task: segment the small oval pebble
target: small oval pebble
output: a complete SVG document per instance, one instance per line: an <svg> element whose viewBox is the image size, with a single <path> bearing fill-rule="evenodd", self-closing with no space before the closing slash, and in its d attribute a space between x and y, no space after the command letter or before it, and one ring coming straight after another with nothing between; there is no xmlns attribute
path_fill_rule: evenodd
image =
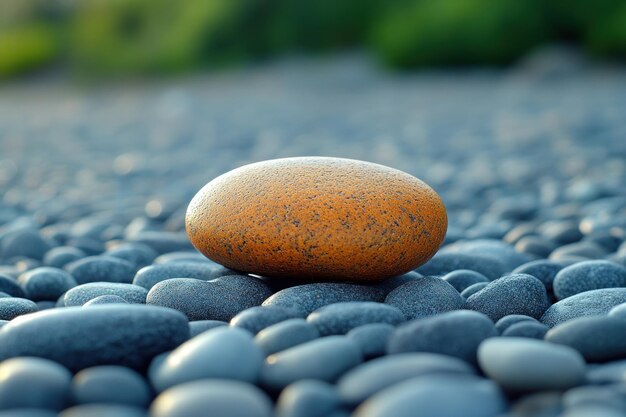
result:
<svg viewBox="0 0 626 417"><path fill-rule="evenodd" d="M516 391L534 391L567 389L578 385L583 382L585 374L585 363L583 358L575 349L538 340L526 338L506 338L500 337L485 340L480 346L478 352L478 358L481 369L491 378L504 388Z"/></svg>
<svg viewBox="0 0 626 417"><path fill-rule="evenodd" d="M483 313L490 317L494 322L507 315L514 314L522 314L530 316L534 318L540 318L546 309L550 306L546 290L543 284L536 278L530 275L524 274L515 274L502 277L490 283L482 290L471 296L467 300L467 305L469 309L475 310Z"/></svg>
<svg viewBox="0 0 626 417"><path fill-rule="evenodd" d="M147 266L139 270L133 278L132 283L136 285L141 286L149 290L156 284L165 280L175 278L193 278L207 281L218 277L217 271L216 267L211 264L207 264L195 262L179 262L181 263L153 265Z"/></svg>
<svg viewBox="0 0 626 417"><path fill-rule="evenodd" d="M523 322L516 323L508 327L502 334L503 337L524 337L538 339L542 340L549 329L548 327L538 322L528 321L521 321Z"/></svg>
<svg viewBox="0 0 626 417"><path fill-rule="evenodd" d="M342 403L340 398L334 386L322 381L312 380L303 380L292 384L285 388L281 393L277 401L276 408L276 417L327 417L334 411L341 407Z"/></svg>
<svg viewBox="0 0 626 417"><path fill-rule="evenodd" d="M386 347L389 339L396 327L383 323L374 323L360 326L349 331L346 336L354 341L359 347L365 359L368 359L384 355L386 351Z"/></svg>
<svg viewBox="0 0 626 417"><path fill-rule="evenodd" d="M513 314L502 317L495 323L496 329L501 333L505 332L509 327L515 324L525 321L538 322L535 318L526 315L518 314Z"/></svg>
<svg viewBox="0 0 626 417"><path fill-rule="evenodd" d="M448 282L436 277L422 277L422 278L406 283L390 292L385 299L385 303L397 308L403 313L407 320L431 316L449 311L463 309L465 306L465 301L455 289Z"/></svg>
<svg viewBox="0 0 626 417"><path fill-rule="evenodd" d="M277 306L256 306L243 310L230 320L230 325L247 330L253 334L256 334L260 331L274 324L293 318L298 318L305 317L305 314L299 312L288 308Z"/></svg>
<svg viewBox="0 0 626 417"><path fill-rule="evenodd" d="M357 345L352 341L344 336L328 336L299 345L272 355L267 358L261 370L261 384L269 389L279 391L291 383L304 379L313 379L332 382L348 370L362 362L362 355Z"/></svg>
<svg viewBox="0 0 626 417"><path fill-rule="evenodd" d="M318 330L321 336L337 334L345 334L352 329L362 325L374 323L385 323L396 325L405 320L403 313L398 309L386 304L371 302L342 302L325 306L318 309L312 313L307 317L307 321L315 326Z"/></svg>
<svg viewBox="0 0 626 417"><path fill-rule="evenodd" d="M542 282L548 291L552 291L554 278L558 272L566 266L565 264L553 261L541 259L522 264L511 272L514 274L526 274L534 276Z"/></svg>
<svg viewBox="0 0 626 417"><path fill-rule="evenodd" d="M72 397L77 404L87 404L91 403L110 404L117 404L135 406L141 408L145 408L150 402L152 395L146 380L137 372L125 367L117 366L99 366L82 370L75 375L72 381Z"/></svg>
<svg viewBox="0 0 626 417"><path fill-rule="evenodd" d="M482 283L478 283L474 284L467 288L462 292L461 291L461 296L466 300L471 296L476 293L485 288L489 283L487 282L480 282Z"/></svg>
<svg viewBox="0 0 626 417"><path fill-rule="evenodd" d="M0 410L24 408L45 409L58 411L64 408L70 401L70 384L72 376L68 370L57 363L46 359L26 357L5 360L0 365L0 374L2 378L0 385Z"/></svg>
<svg viewBox="0 0 626 417"><path fill-rule="evenodd" d="M77 286L66 292L63 298L65 307L77 306L81 306L97 297L105 295L113 295L123 298L127 303L136 304L141 304L145 303L148 291L141 287L131 284L104 282L94 282Z"/></svg>
<svg viewBox="0 0 626 417"><path fill-rule="evenodd" d="M444 374L474 374L475 372L472 366L461 360L453 357L430 353L404 353L387 356L369 361L351 370L341 377L337 384L338 389L342 399L348 404L357 405L379 392L404 381L425 375Z"/></svg>
<svg viewBox="0 0 626 417"><path fill-rule="evenodd" d="M149 306L115 304L91 307L87 309L75 307L48 310L28 315L14 320L0 330L0 360L21 356L32 356L50 359L64 365L74 372L87 367L108 364L116 364L138 369L145 367L154 356L177 346L189 337L188 323L184 315L174 310Z"/></svg>
<svg viewBox="0 0 626 417"><path fill-rule="evenodd" d="M587 316L602 315L608 314L611 309L619 304L626 303L626 288L607 288L583 292L567 298L554 304L547 309L541 318L541 322L549 327L553 327L559 324L575 318Z"/></svg>
<svg viewBox="0 0 626 417"><path fill-rule="evenodd" d="M83 258L87 256L85 252L79 249L72 246L61 246L50 249L46 254L43 259L43 264L47 266L59 268L64 268L68 264L72 262Z"/></svg>
<svg viewBox="0 0 626 417"><path fill-rule="evenodd" d="M201 334L184 343L170 353L154 375L151 381L155 389L159 392L176 385L200 379L222 379L237 380L253 383L257 380L264 356L260 348L255 345L251 334L241 329L228 327L217 327Z"/></svg>
<svg viewBox="0 0 626 417"><path fill-rule="evenodd" d="M302 319L295 318L286 320L268 327L260 331L255 338L255 342L263 351L266 356L318 338L320 335L319 330L313 325Z"/></svg>
<svg viewBox="0 0 626 417"><path fill-rule="evenodd" d="M19 297L23 298L26 297L25 293L19 284L16 279L15 279L10 276L4 274L0 274L0 291L14 297Z"/></svg>
<svg viewBox="0 0 626 417"><path fill-rule="evenodd" d="M118 417L148 417L146 412L143 409L131 406L107 404L88 404L86 405L80 405L69 408L60 413L58 417Z"/></svg>
<svg viewBox="0 0 626 417"><path fill-rule="evenodd" d="M0 320L6 320L10 321L17 317L38 311L37 304L30 300L16 297L9 298L0 298Z"/></svg>
<svg viewBox="0 0 626 417"><path fill-rule="evenodd" d="M493 280L503 275L507 270L506 266L500 260L489 257L464 253L445 253L439 252L429 261L416 270L423 275L442 276L456 270L471 270L479 273L491 280Z"/></svg>
<svg viewBox="0 0 626 417"><path fill-rule="evenodd" d="M226 326L229 324L225 321L213 320L200 320L196 321L189 321L190 335L190 339L208 330L212 329L216 327Z"/></svg>
<svg viewBox="0 0 626 417"><path fill-rule="evenodd" d="M612 262L601 260L592 260L573 264L564 268L557 273L553 283L555 296L560 300L582 292L604 288L621 287L626 287L626 267Z"/></svg>
<svg viewBox="0 0 626 417"><path fill-rule="evenodd" d="M464 360L470 363L477 363L476 355L478 347L483 340L499 335L493 323L486 315L472 311L461 310L444 313L436 316L412 321L398 327L390 337L387 348L388 353L392 354L410 352L426 352L443 354L453 356Z"/></svg>
<svg viewBox="0 0 626 417"><path fill-rule="evenodd" d="M96 305L111 304L128 304L130 303L120 296L114 295L102 295L94 298L86 302L82 307L87 307Z"/></svg>
<svg viewBox="0 0 626 417"><path fill-rule="evenodd" d="M371 281L395 276L409 271L428 260L436 252L444 238L447 227L446 210L440 198L427 184L404 172L370 162L328 157L298 157L265 161L241 167L216 178L199 191L189 205L186 217L186 228L192 243L208 257L227 267L260 275L332 280Z"/></svg>
<svg viewBox="0 0 626 417"><path fill-rule="evenodd" d="M70 273L79 284L83 284L91 282L106 282L131 283L135 274L135 266L129 262L122 259L106 256L91 256L70 263L65 266L66 271Z"/></svg>
<svg viewBox="0 0 626 417"><path fill-rule="evenodd" d="M489 282L489 280L483 275L477 272L469 270L455 270L441 277L444 280L450 284L460 293L472 285L477 283L484 282Z"/></svg>
<svg viewBox="0 0 626 417"><path fill-rule="evenodd" d="M624 396L624 392L609 385L600 387L592 386L586 386L569 389L563 396L563 403L566 409L573 409L590 405L602 405L610 407L620 411L626 415L626 399Z"/></svg>
<svg viewBox="0 0 626 417"><path fill-rule="evenodd" d="M26 272L19 277L18 281L22 288L26 297L31 300L35 301L48 300L56 300L63 294L70 289L78 285L75 279L68 273L62 269L50 267L39 267Z"/></svg>

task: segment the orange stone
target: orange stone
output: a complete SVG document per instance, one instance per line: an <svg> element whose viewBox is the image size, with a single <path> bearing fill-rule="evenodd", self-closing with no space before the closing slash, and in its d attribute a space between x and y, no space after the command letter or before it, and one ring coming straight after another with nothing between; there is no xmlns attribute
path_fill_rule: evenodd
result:
<svg viewBox="0 0 626 417"><path fill-rule="evenodd" d="M186 214L186 230L193 245L207 257L229 268L262 276L340 281L375 281L405 273L424 263L434 255L443 241L447 227L447 217L444 205L438 194L424 182L404 172L381 165L357 160L326 157L296 157L264 161L243 166L217 177L201 189L191 201Z"/></svg>

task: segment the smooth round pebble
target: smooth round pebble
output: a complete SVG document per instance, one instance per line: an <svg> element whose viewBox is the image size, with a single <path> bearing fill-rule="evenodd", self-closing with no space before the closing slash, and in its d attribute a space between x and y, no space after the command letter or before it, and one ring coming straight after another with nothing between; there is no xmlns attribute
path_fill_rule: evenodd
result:
<svg viewBox="0 0 626 417"><path fill-rule="evenodd" d="M216 327L226 326L229 324L225 321L213 320L200 320L196 321L189 321L190 335L190 339L208 330L210 330Z"/></svg>
<svg viewBox="0 0 626 417"><path fill-rule="evenodd" d="M495 326L499 333L503 333L511 326L518 323L525 321L538 322L535 318L525 315L517 314L512 314L503 317L496 322Z"/></svg>
<svg viewBox="0 0 626 417"><path fill-rule="evenodd" d="M75 372L91 366L110 364L127 366L136 369L144 369L153 357L162 352L172 349L189 338L188 322L184 315L174 310L151 306L125 305L110 305L94 306L89 308L71 307L43 311L15 319L0 330L0 360L21 356L33 356L54 360Z"/></svg>
<svg viewBox="0 0 626 417"><path fill-rule="evenodd" d="M22 298L26 297L25 293L17 281L17 280L5 274L0 274L0 291L9 295L13 297L18 297Z"/></svg>
<svg viewBox="0 0 626 417"><path fill-rule="evenodd" d="M18 281L24 292L26 298L34 301L51 300L56 300L67 291L78 285L75 279L68 273L62 269L50 267L39 267L26 272L18 277Z"/></svg>
<svg viewBox="0 0 626 417"><path fill-rule="evenodd" d="M158 254L162 254L179 251L187 251L193 249L193 248L186 234L181 232L172 232L156 230L146 230L134 234L128 237L129 242L145 244L155 250Z"/></svg>
<svg viewBox="0 0 626 417"><path fill-rule="evenodd" d="M396 325L406 320L403 314L399 309L392 306L381 303L369 302L341 302L322 307L307 316L307 322L315 326L319 332L321 336L340 334L345 334L352 329L366 324L379 323L384 323Z"/></svg>
<svg viewBox="0 0 626 417"><path fill-rule="evenodd" d="M43 264L47 266L59 268L64 268L68 264L83 258L88 255L82 250L78 248L71 246L60 246L51 249L46 253L43 259Z"/></svg>
<svg viewBox="0 0 626 417"><path fill-rule="evenodd" d="M312 380L303 380L289 385L283 390L278 398L276 405L276 417L327 417L342 406L342 402L336 388L332 385L322 381Z"/></svg>
<svg viewBox="0 0 626 417"><path fill-rule="evenodd" d="M149 292L146 299L147 304L172 308L181 311L191 320L214 320L229 321L239 313L248 308L261 305L272 293L270 287L260 279L243 275L229 275L210 281L186 278L169 279L156 284Z"/></svg>
<svg viewBox="0 0 626 417"><path fill-rule="evenodd" d="M542 391L544 392L528 393L513 403L510 408L510 412L498 417L519 417L523 416L534 417L556 417L560 416L563 410L562 401L562 392L558 391Z"/></svg>
<svg viewBox="0 0 626 417"><path fill-rule="evenodd" d="M216 273L217 269L213 264L209 264L194 262L179 262L171 264L158 264L147 266L137 271L132 281L133 284L144 287L149 290L158 283L173 278L193 278L207 281L219 277Z"/></svg>
<svg viewBox="0 0 626 417"><path fill-rule="evenodd" d="M122 405L96 404L89 404L85 405L80 405L69 408L60 413L58 417L118 417L148 417L148 414L143 409L135 407Z"/></svg>
<svg viewBox="0 0 626 417"><path fill-rule="evenodd" d="M478 348L478 358L480 366L484 373L494 380L505 389L516 391L535 391L567 389L581 384L585 377L585 363L583 357L575 350L568 347L528 338L499 337L485 340Z"/></svg>
<svg viewBox="0 0 626 417"><path fill-rule="evenodd" d="M138 243L122 243L106 251L104 255L122 259L131 263L138 269L151 264L158 255L158 253L153 249L150 246Z"/></svg>
<svg viewBox="0 0 626 417"><path fill-rule="evenodd" d="M77 373L73 378L71 387L72 397L77 404L88 404L92 403L107 404L115 404L135 406L139 408L146 408L150 402L152 396L150 388L143 376L135 371L126 367L116 366L99 366L85 369Z"/></svg>
<svg viewBox="0 0 626 417"><path fill-rule="evenodd" d="M533 255L544 258L548 257L557 247L555 243L543 237L539 236L525 236L520 239L515 245L515 249L520 252Z"/></svg>
<svg viewBox="0 0 626 417"><path fill-rule="evenodd" d="M543 339L545 335L549 329L548 327L538 322L528 321L523 321L514 324L508 327L502 334L503 337L522 337L538 339Z"/></svg>
<svg viewBox="0 0 626 417"><path fill-rule="evenodd" d="M286 320L268 327L260 331L255 338L255 342L263 351L267 355L282 351L300 344L316 339L320 337L320 333L317 327L303 319L296 318Z"/></svg>
<svg viewBox="0 0 626 417"><path fill-rule="evenodd" d="M230 320L230 325L247 330L253 334L257 334L260 331L274 324L293 318L301 318L307 315L285 307L275 306L256 306L243 310Z"/></svg>
<svg viewBox="0 0 626 417"><path fill-rule="evenodd" d="M601 260L592 260L573 264L564 268L557 273L553 284L556 297L561 300L576 294L592 290L605 288L626 287L626 267L609 261Z"/></svg>
<svg viewBox="0 0 626 417"><path fill-rule="evenodd" d="M506 266L502 261L486 256L463 253L445 253L439 252L429 261L415 270L423 275L442 276L456 270L471 270L479 273L491 280L493 280L503 275L507 270Z"/></svg>
<svg viewBox="0 0 626 417"><path fill-rule="evenodd" d="M404 315L407 320L431 316L443 313L448 311L457 310L465 308L465 301L455 289L448 283L440 278L427 276L404 284L389 293L385 299L385 303L398 308Z"/></svg>
<svg viewBox="0 0 626 417"><path fill-rule="evenodd" d="M369 359L381 356L385 354L388 341L395 329L394 326L384 323L375 323L357 327L349 331L346 336L354 341L359 347L364 358Z"/></svg>
<svg viewBox="0 0 626 417"><path fill-rule="evenodd" d="M545 287L538 279L530 275L524 274L512 274L500 278L490 283L482 290L471 296L467 300L467 308L484 313L488 316L495 322L507 315L514 314L522 314L530 316L534 318L540 318L550 305Z"/></svg>
<svg viewBox="0 0 626 417"><path fill-rule="evenodd" d="M446 208L437 193L425 183L407 173L377 164L349 159L324 157L297 157L269 160L243 166L220 176L209 183L199 191L188 206L186 217L186 227L190 240L198 250L217 262L230 268L266 276L323 280L376 281L408 272L430 259L442 244L447 228Z"/></svg>
<svg viewBox="0 0 626 417"><path fill-rule="evenodd" d="M268 389L277 391L281 390L290 384L303 379L312 379L332 382L348 370L362 362L363 358L359 348L353 341L344 336L329 336L305 343L269 356L262 367L260 381L262 386Z"/></svg>
<svg viewBox="0 0 626 417"><path fill-rule="evenodd" d="M396 329L389 339L387 347L387 353L392 354L411 352L429 352L453 356L473 364L477 362L476 356L478 347L482 341L488 338L497 336L498 332L493 323L486 315L472 311L462 310L444 313L433 317L415 320L400 326Z"/></svg>
<svg viewBox="0 0 626 417"><path fill-rule="evenodd" d="M0 320L12 320L17 317L38 311L37 304L30 300L22 298L12 297L10 298L0 298Z"/></svg>
<svg viewBox="0 0 626 417"><path fill-rule="evenodd" d="M0 259L9 259L19 257L41 260L51 247L50 243L43 239L38 231L30 229L23 229L8 233L0 241Z"/></svg>
<svg viewBox="0 0 626 417"><path fill-rule="evenodd" d="M386 293L384 289L372 286L343 283L312 283L287 288L277 292L263 302L263 306L279 306L296 311L305 316L322 307L331 304L349 301L364 301L383 302Z"/></svg>
<svg viewBox="0 0 626 417"><path fill-rule="evenodd" d="M573 409L590 405L599 405L608 406L626 414L626 399L623 392L609 385L600 387L596 386L585 386L573 388L567 391L563 396L562 402L566 409Z"/></svg>
<svg viewBox="0 0 626 417"><path fill-rule="evenodd" d="M150 417L207 417L207 413L210 409L211 415L222 417L272 417L272 403L265 393L254 386L243 382L223 380L213 380L209 379L185 383L169 389L158 396L152 404L150 410Z"/></svg>
<svg viewBox="0 0 626 417"><path fill-rule="evenodd" d="M59 364L50 360L31 357L22 357L5 360L0 364L0 375L2 376L0 384L0 410L17 409L21 408L44 409L58 411L63 409L70 402L70 383L72 376L68 370Z"/></svg>
<svg viewBox="0 0 626 417"><path fill-rule="evenodd" d="M462 297L466 300L471 296L476 293L485 288L489 283L487 282L479 282L481 283L477 283L470 286L460 293Z"/></svg>
<svg viewBox="0 0 626 417"><path fill-rule="evenodd" d="M65 266L65 270L70 273L79 284L83 284L93 282L104 282L131 283L135 274L135 268L133 264L125 260L113 257L105 256L90 256L70 263Z"/></svg>
<svg viewBox="0 0 626 417"><path fill-rule="evenodd" d="M617 317L622 318L626 318L626 303L621 303L623 304L619 304L612 308L611 309L608 313L609 316Z"/></svg>
<svg viewBox="0 0 626 417"><path fill-rule="evenodd" d="M94 298L90 300L83 304L83 307L87 307L96 305L111 304L129 304L129 302L123 298L119 296L115 295L102 295Z"/></svg>
<svg viewBox="0 0 626 417"><path fill-rule="evenodd" d="M257 381L264 357L260 348L256 346L250 333L241 329L229 327L217 327L201 334L180 345L169 354L157 369L151 380L153 387L159 392L179 384L202 379L221 379L236 380L253 383Z"/></svg>
<svg viewBox="0 0 626 417"><path fill-rule="evenodd" d="M484 282L486 283L490 281L483 275L477 272L470 270L455 270L441 277L444 280L450 284L460 293L461 293L466 289L474 284Z"/></svg>
<svg viewBox="0 0 626 417"><path fill-rule="evenodd" d="M558 272L566 266L564 263L557 262L544 259L539 259L521 265L512 271L513 274L526 274L534 276L542 282L548 291L552 291L554 278Z"/></svg>
<svg viewBox="0 0 626 417"><path fill-rule="evenodd" d="M141 304L145 303L148 291L141 287L132 284L103 282L94 282L90 283L84 284L75 287L66 292L63 298L65 307L77 306L81 306L95 298L105 295L114 295L124 299L127 303L134 304Z"/></svg>
<svg viewBox="0 0 626 417"><path fill-rule="evenodd" d="M474 374L475 370L471 365L454 357L430 353L403 353L383 357L372 360L358 366L344 374L337 383L337 388L343 401L350 405L357 405L381 391L404 381L418 377L443 374Z"/></svg>
<svg viewBox="0 0 626 417"><path fill-rule="evenodd" d="M541 318L541 322L549 327L553 327L561 323L580 317L599 315L607 315L612 308L618 305L626 302L626 288L607 288L583 292L567 298L552 305L547 309Z"/></svg>

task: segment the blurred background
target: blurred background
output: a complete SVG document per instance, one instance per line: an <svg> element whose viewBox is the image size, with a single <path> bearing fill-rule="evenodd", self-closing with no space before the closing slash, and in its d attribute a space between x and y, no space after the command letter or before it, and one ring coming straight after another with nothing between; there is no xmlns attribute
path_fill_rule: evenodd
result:
<svg viewBox="0 0 626 417"><path fill-rule="evenodd" d="M396 167L422 178L441 193L450 213L449 241L462 237L502 237L520 221L569 220L603 227L616 221L615 211L582 210L592 200L626 195L626 73L622 61L626 56L626 0L206 0L3 0L0 7L0 224L12 224L26 215L38 227L86 227L79 219L116 226L117 234L126 226L133 231L153 228L182 233L186 204L202 185L221 173L246 163L272 158L305 155L324 155L361 159Z"/></svg>

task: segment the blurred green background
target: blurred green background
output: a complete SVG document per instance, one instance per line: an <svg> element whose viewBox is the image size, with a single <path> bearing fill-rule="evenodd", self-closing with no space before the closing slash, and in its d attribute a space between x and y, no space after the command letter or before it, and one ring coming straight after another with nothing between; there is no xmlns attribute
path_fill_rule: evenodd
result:
<svg viewBox="0 0 626 417"><path fill-rule="evenodd" d="M368 51L390 68L405 69L437 66L504 65L513 62L527 52L546 43L563 42L576 44L593 56L615 59L626 58L626 0L257 0L1 0L0 9L0 80L44 70L62 70L79 77L122 77L166 74L243 65L289 54L320 54L355 48Z"/></svg>

